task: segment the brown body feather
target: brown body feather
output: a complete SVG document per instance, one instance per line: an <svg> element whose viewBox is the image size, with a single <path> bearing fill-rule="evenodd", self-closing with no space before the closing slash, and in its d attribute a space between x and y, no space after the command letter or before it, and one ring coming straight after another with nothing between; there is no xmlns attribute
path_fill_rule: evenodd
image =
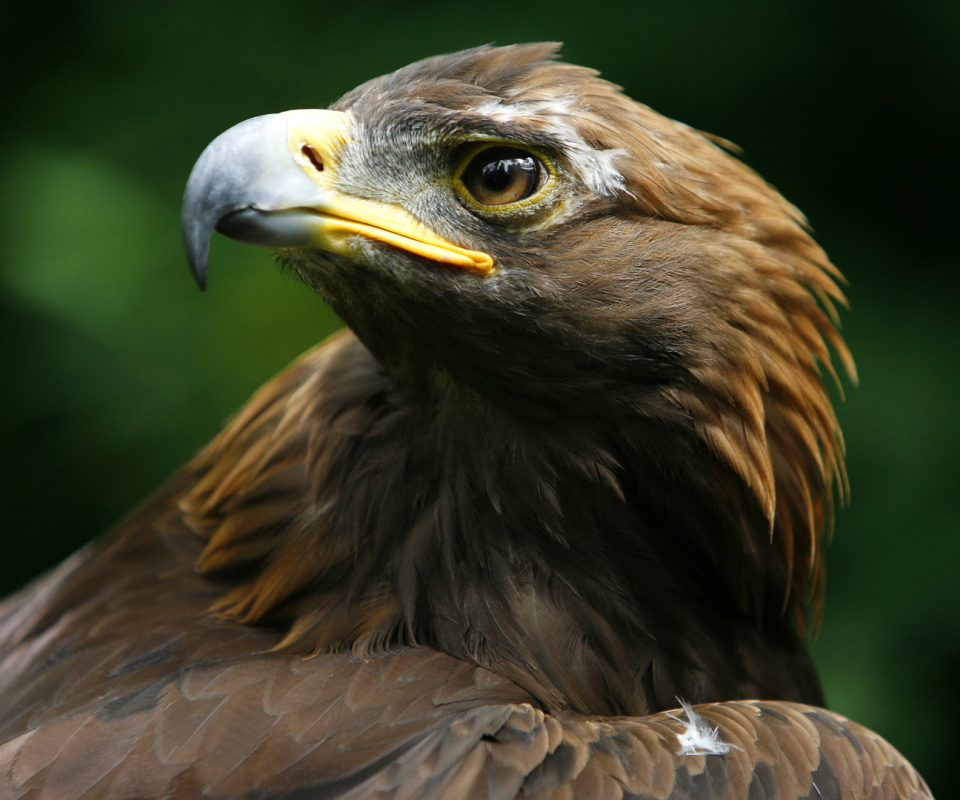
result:
<svg viewBox="0 0 960 800"><path fill-rule="evenodd" d="M726 755L679 755L685 717L606 718L545 712L535 699L510 680L430 649L400 647L364 660L348 652L308 658L274 651L283 634L205 613L225 588L191 569L203 546L183 523L177 504L190 482L180 477L123 525L110 540L82 551L0 609L0 797L27 800L133 800L137 798L404 798L676 798L928 798L925 784L889 744L854 723L820 709L785 702L731 702L697 708L724 741L737 746Z"/></svg>
<svg viewBox="0 0 960 800"><path fill-rule="evenodd" d="M116 532L0 607L0 787L3 797L515 797L924 797L924 783L889 745L860 727L818 708L824 700L802 636L810 600L818 612L824 578L820 538L831 517L834 484L845 487L840 433L819 370L830 369L830 346L853 368L832 320L838 274L808 234L801 215L758 176L697 132L633 102L587 69L553 62L548 44L477 50L428 60L362 86L339 101L363 135L337 155L340 184L358 198L393 192L442 233L491 254L500 268L492 279L459 274L382 249L359 261L310 249L284 254L353 327L307 355L267 386L171 484ZM494 229L460 210L439 214L426 191L408 197L402 165L429 163L446 139L478 134L530 142L556 153L569 187L537 227ZM678 753L684 721L660 714L679 697L710 705L700 711L734 749L712 755Z"/></svg>

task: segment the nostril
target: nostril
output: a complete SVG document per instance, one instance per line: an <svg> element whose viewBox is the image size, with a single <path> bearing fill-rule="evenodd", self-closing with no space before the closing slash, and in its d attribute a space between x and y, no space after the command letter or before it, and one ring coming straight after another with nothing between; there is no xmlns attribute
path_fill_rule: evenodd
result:
<svg viewBox="0 0 960 800"><path fill-rule="evenodd" d="M301 151L304 156L308 158L318 172L322 172L324 169L324 163L321 157L313 147L305 143L301 145Z"/></svg>

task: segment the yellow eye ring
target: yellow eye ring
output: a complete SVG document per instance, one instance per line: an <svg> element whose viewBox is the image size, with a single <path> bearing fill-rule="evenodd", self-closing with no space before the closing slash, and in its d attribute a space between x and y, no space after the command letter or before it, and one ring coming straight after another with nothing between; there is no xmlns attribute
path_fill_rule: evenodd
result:
<svg viewBox="0 0 960 800"><path fill-rule="evenodd" d="M459 195L473 207L488 214L512 213L538 204L553 188L557 179L556 171L550 160L524 147L520 147L511 142L494 142L483 143L472 149L461 162L454 175L454 183Z"/></svg>

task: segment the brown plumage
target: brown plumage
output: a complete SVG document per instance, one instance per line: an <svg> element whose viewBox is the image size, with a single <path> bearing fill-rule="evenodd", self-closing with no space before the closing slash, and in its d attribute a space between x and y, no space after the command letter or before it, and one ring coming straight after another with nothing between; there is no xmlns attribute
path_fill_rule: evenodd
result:
<svg viewBox="0 0 960 800"><path fill-rule="evenodd" d="M911 767L880 737L827 711L803 640L809 602L817 615L824 581L820 537L830 520L834 486L844 489L842 441L820 374L834 352L853 369L833 322L838 273L808 233L800 213L712 139L639 105L587 69L555 62L550 44L478 49L426 60L357 88L327 112L300 112L250 120L218 139L198 163L185 198L185 238L195 271L203 279L210 229L270 247L324 296L352 328L309 353L263 389L202 453L120 528L0 607L0 796L20 798L255 797L925 797L929 792ZM679 698L708 705L670 715Z"/></svg>

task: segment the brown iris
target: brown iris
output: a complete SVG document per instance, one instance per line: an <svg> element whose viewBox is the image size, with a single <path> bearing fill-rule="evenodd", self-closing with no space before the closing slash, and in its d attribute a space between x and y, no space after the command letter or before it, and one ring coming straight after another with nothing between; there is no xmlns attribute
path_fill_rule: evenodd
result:
<svg viewBox="0 0 960 800"><path fill-rule="evenodd" d="M542 187L547 173L541 161L530 153L515 147L495 146L482 150L473 157L464 170L460 178L469 195L478 203L490 206L500 206L518 202L530 197Z"/></svg>

